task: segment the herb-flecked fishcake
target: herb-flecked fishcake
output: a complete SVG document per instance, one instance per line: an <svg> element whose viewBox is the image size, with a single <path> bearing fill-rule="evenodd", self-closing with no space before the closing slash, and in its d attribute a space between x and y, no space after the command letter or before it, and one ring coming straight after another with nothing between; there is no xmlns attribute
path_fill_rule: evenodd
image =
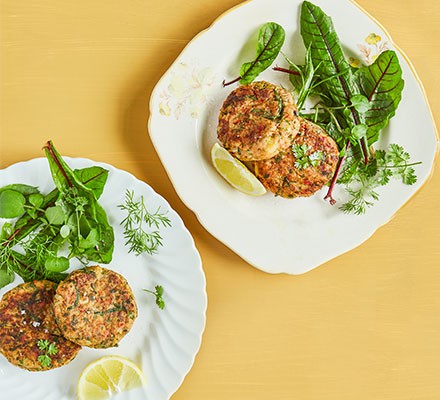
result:
<svg viewBox="0 0 440 400"><path fill-rule="evenodd" d="M82 347L66 339L58 334L53 315L52 306L57 284L43 280L24 283L19 285L4 294L0 302L0 351L13 365L32 371L43 371L59 367L68 363L75 357ZM40 359L46 353L38 347L39 341L46 341L56 347L57 351L44 361Z"/></svg>
<svg viewBox="0 0 440 400"><path fill-rule="evenodd" d="M228 151L237 158L243 161L248 161L269 159L281 151L287 149L298 132L300 124L296 105L291 94L283 88L264 81L257 81L248 85L240 86L229 94L224 102L220 112L217 132L219 140Z"/></svg>
<svg viewBox="0 0 440 400"><path fill-rule="evenodd" d="M132 291L124 277L113 271L97 266L93 266L74 271L58 286L54 300L54 312L57 323L64 336L75 343L85 346L96 348L106 348L116 346L119 342L130 330L138 314L137 307Z"/></svg>
<svg viewBox="0 0 440 400"><path fill-rule="evenodd" d="M339 156L339 151L337 145L331 137L319 126L305 119L302 119L300 130L293 143L286 151L281 152L271 159L257 162L254 163L254 170L257 177L268 190L279 196L288 198L301 197L307 197L312 195L330 181L335 171Z"/></svg>

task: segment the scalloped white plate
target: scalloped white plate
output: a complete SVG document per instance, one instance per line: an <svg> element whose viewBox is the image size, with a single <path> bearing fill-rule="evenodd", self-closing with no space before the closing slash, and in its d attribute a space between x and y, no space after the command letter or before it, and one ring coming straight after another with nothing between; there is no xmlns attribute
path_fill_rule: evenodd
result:
<svg viewBox="0 0 440 400"><path fill-rule="evenodd" d="M407 58L392 42L389 36L377 22L357 5L349 0L315 1L331 17L348 56L353 58L352 62L370 63L379 52L386 48L397 50L405 79L405 87L401 104L382 137L379 147L385 147L390 143L402 144L414 160L423 162L415 168L419 180L414 186L406 186L396 181L379 190L381 200L363 216L344 215L337 206L331 207L323 200L325 188L312 197L290 200L275 197L270 193L258 198L249 197L231 188L216 172L210 162L209 152L216 139L217 119L222 102L236 86L222 87L222 81L237 77L241 62L252 60L255 55L255 46L246 46L262 24L271 21L281 24L286 29L286 41L282 49L297 63L303 63L305 50L298 29L301 0L253 0L242 4L221 16L212 26L193 39L157 84L151 96L150 107L149 132L156 150L177 192L186 205L194 211L202 225L212 234L252 265L267 272L297 274L306 272L359 245L367 239L382 225L389 221L398 209L410 199L430 176L437 149L437 138L434 123L421 83ZM258 79L290 87L285 75L267 69ZM344 200L344 191L338 187L334 196L340 205ZM275 64L285 65L281 55Z"/></svg>
<svg viewBox="0 0 440 400"><path fill-rule="evenodd" d="M99 201L106 211L115 232L115 248L111 264L102 266L117 271L127 279L134 293L139 309L139 315L131 331L123 338L118 347L103 350L83 348L71 363L55 370L44 372L28 372L10 364L0 354L0 376L1 398L5 400L59 400L76 399L76 387L79 376L88 363L104 355L120 355L135 361L145 373L148 383L144 389L124 393L115 398L131 400L166 400L175 392L190 369L201 344L201 338L205 325L207 301L205 276L202 269L200 257L191 236L178 215L163 198L150 187L130 174L105 164L83 159L65 157L66 162L73 168L80 168L92 165L99 165L109 170L109 175L104 192ZM123 231L120 223L125 213L116 206L124 202L126 189L133 190L136 198L143 195L148 209L155 211L158 207L169 216L172 226L161 230L164 245L154 256L129 254L124 244ZM54 187L46 158L39 158L30 161L18 163L0 171L0 186L12 183L25 183L39 187L42 193L47 193ZM165 310L158 310L153 296L142 291L143 287L150 289L159 284L164 287ZM15 282L0 290L0 297L22 280L17 278Z"/></svg>

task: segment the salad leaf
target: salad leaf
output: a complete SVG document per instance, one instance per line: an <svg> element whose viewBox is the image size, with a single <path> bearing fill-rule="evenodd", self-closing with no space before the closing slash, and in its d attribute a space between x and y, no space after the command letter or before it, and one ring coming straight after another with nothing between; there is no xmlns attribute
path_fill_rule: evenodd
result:
<svg viewBox="0 0 440 400"><path fill-rule="evenodd" d="M317 6L307 1L304 1L301 9L301 33L306 48L310 48L311 56L317 73L322 81L319 87L323 94L322 98L325 104L327 95L332 101L328 106L352 106L351 99L356 95L361 94L360 89L354 76L352 69L344 55L343 50L336 32L333 25L332 19L327 15ZM359 112L355 107L350 107L338 113L340 122L351 130L354 126L364 124L364 114ZM369 152L366 138L362 137L359 142L366 163L368 162Z"/></svg>
<svg viewBox="0 0 440 400"><path fill-rule="evenodd" d="M227 83L223 82L223 87L239 81L242 85L250 84L259 74L265 70L274 62L280 51L285 39L285 31L283 27L276 23L272 22L268 22L262 26L259 30L257 46L257 54L255 59L249 62L242 64L239 77Z"/></svg>
<svg viewBox="0 0 440 400"><path fill-rule="evenodd" d="M102 194L106 182L108 177L108 170L98 166L94 166L86 168L74 170L74 173L77 179L84 184L84 185L92 190L96 198L99 199Z"/></svg>
<svg viewBox="0 0 440 400"><path fill-rule="evenodd" d="M7 190L11 190L16 191L20 193L25 196L39 193L39 191L37 187L32 186L24 184L10 184L0 188L0 193L3 191Z"/></svg>
<svg viewBox="0 0 440 400"><path fill-rule="evenodd" d="M73 172L54 147L50 140L44 148L46 153L54 182L60 193L60 197L57 202L61 206L68 210L71 209L76 223L71 225L76 227L75 238L71 244L71 256L84 257L91 261L107 263L111 262L114 245L114 236L113 229L109 223L105 212L99 204L91 187L87 187ZM98 238L94 247L85 247L80 245L95 229ZM101 183L100 180L96 186L100 187Z"/></svg>
<svg viewBox="0 0 440 400"><path fill-rule="evenodd" d="M270 22L265 24L260 28L259 33L257 47L257 55L254 60L243 64L240 69L240 83L245 85L250 83L262 72L270 66L278 55L285 40L285 31L278 23Z"/></svg>
<svg viewBox="0 0 440 400"><path fill-rule="evenodd" d="M18 217L24 213L24 207L26 200L24 196L19 192L14 190L8 189L0 192L0 218L14 218Z"/></svg>
<svg viewBox="0 0 440 400"><path fill-rule="evenodd" d="M344 55L339 39L333 25L331 18L324 13L319 7L305 0L302 5L301 14L301 33L305 46L310 49L311 57L316 70L322 80L333 77L335 78L328 80L321 85L320 89L329 93L336 104L341 105L349 105L351 96L360 94L350 66ZM356 123L358 117L357 113L353 111L352 116Z"/></svg>
<svg viewBox="0 0 440 400"><path fill-rule="evenodd" d="M367 137L370 145L378 140L380 131L388 124L389 119L393 117L400 102L404 84L402 77L402 72L396 52L388 49L380 54L373 64L360 68L354 73L359 83L362 91L368 99L370 103L370 108L365 113L365 121L368 127Z"/></svg>

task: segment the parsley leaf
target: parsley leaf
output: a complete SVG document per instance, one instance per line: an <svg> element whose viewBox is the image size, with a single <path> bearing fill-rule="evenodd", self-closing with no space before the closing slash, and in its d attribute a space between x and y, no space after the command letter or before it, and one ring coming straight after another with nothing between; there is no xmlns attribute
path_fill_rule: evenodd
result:
<svg viewBox="0 0 440 400"><path fill-rule="evenodd" d="M165 303L163 299L163 295L164 291L163 287L160 285L156 285L155 287L155 291L150 290L146 289L143 289L143 291L147 292L155 296L156 298L156 304L162 311L165 307Z"/></svg>
<svg viewBox="0 0 440 400"><path fill-rule="evenodd" d="M37 347L38 347L40 351L44 352L44 354L39 355L37 359L40 364L44 367L51 367L52 363L52 360L50 356L56 355L58 353L58 349L55 342L50 342L47 340L39 339L37 343Z"/></svg>
<svg viewBox="0 0 440 400"><path fill-rule="evenodd" d="M357 215L361 215L379 199L379 194L375 189L380 186L384 186L390 182L391 178L401 179L404 184L411 185L418 181L413 166L420 164L420 162L410 163L410 155L400 146L396 144L390 144L387 150L376 150L373 158L367 166L359 159L353 156L349 158L345 164L344 169L339 178L338 183L346 185L346 191L350 199L339 208L346 213L353 213Z"/></svg>
<svg viewBox="0 0 440 400"><path fill-rule="evenodd" d="M321 161L325 160L325 154L321 151L316 151L310 154L307 154L310 150L306 144L299 145L295 143L292 147L292 151L296 159L294 164L297 169L301 170L312 166L317 167Z"/></svg>

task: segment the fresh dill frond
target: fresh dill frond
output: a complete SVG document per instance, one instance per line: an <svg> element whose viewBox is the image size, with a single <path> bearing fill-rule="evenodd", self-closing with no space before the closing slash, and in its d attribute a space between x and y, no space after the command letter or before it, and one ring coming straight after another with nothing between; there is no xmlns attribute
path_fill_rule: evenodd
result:
<svg viewBox="0 0 440 400"><path fill-rule="evenodd" d="M133 252L137 256L143 253L152 255L157 252L158 248L163 245L162 238L159 229L162 227L167 227L171 226L171 222L166 213L161 213L160 206L153 213L148 210L145 204L143 195L137 200L134 199L134 191L127 190L125 196L125 203L117 206L126 212L127 216L120 222L124 229L124 236L126 240L126 245L129 246L129 252Z"/></svg>

